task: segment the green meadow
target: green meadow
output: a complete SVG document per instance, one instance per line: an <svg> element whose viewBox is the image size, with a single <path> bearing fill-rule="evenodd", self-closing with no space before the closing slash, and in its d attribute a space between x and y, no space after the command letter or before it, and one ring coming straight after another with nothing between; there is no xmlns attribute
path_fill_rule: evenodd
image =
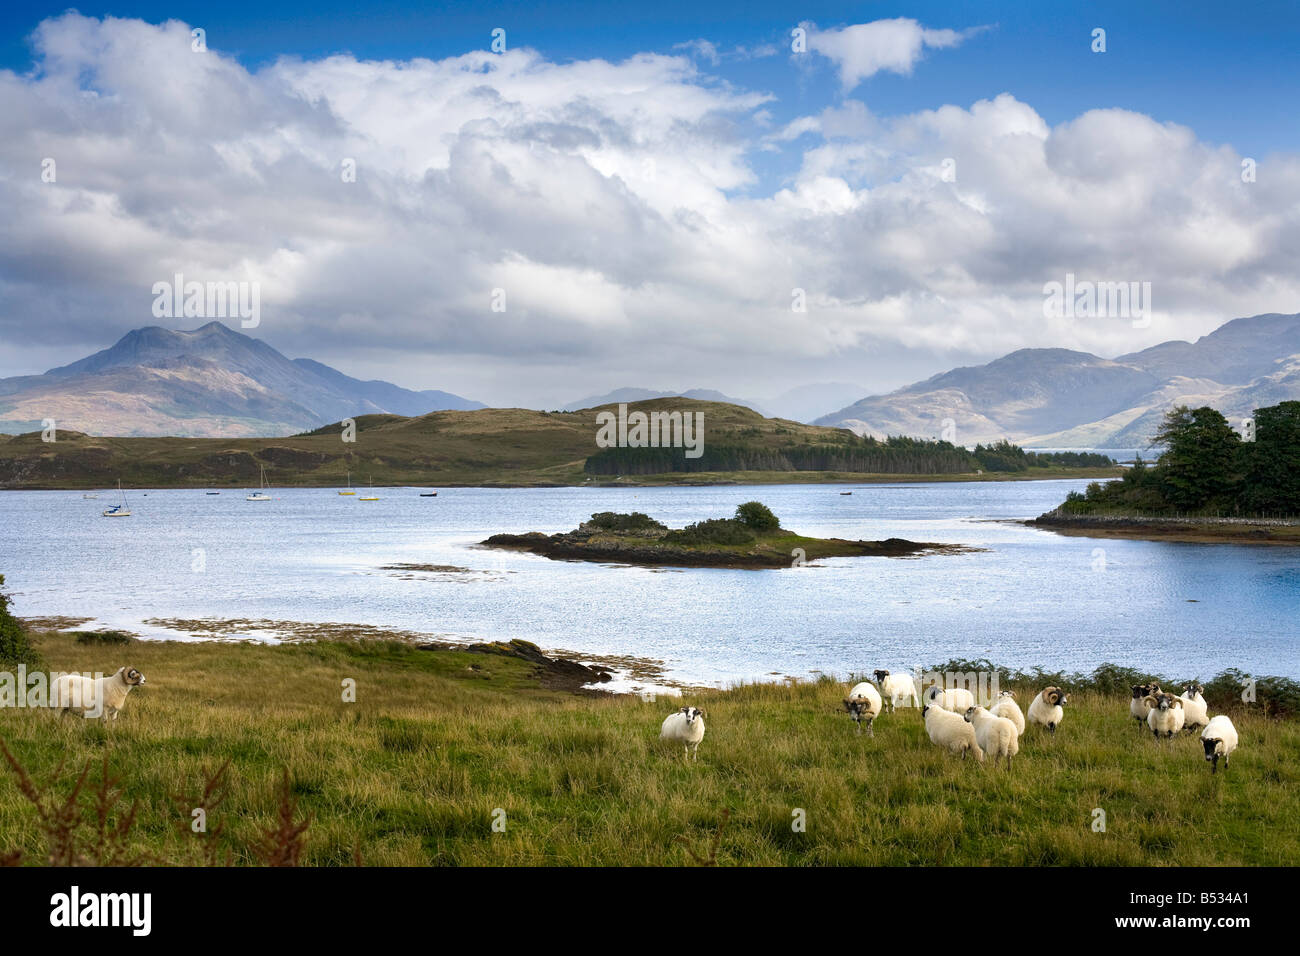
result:
<svg viewBox="0 0 1300 956"><path fill-rule="evenodd" d="M0 860L20 865L62 861L336 865L830 865L1295 865L1300 854L1300 722L1243 704L1230 711L1242 741L1229 769L1212 775L1194 735L1158 744L1128 716L1128 693L1073 686L1062 726L1054 738L1029 727L1011 771L956 758L928 742L917 708L880 716L873 737L857 733L841 706L846 683L828 680L688 692L682 699L573 694L542 689L525 660L469 652L420 650L402 643L319 642L272 646L213 642L78 643L68 633L35 632L33 642L49 669L111 672L126 664L148 676L114 724L13 707L0 708L0 737L20 769L0 757ZM657 740L660 722L682 702L707 710L707 732L696 761L684 761L680 747ZM1011 684L1025 710L1031 686ZM205 809L205 832L196 834L194 809Z"/></svg>

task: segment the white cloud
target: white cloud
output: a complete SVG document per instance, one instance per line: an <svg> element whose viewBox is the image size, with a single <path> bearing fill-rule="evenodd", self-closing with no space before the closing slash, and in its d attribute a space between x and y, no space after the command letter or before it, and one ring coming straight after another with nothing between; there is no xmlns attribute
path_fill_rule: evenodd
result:
<svg viewBox="0 0 1300 956"><path fill-rule="evenodd" d="M1300 246L1300 162L1293 154L1261 157L1259 182L1242 184L1237 154L1199 141L1192 130L1122 110L1094 110L1054 127L1014 95L885 118L848 99L811 115L771 122L772 96L722 83L684 55L555 63L529 49L397 62L286 59L253 72L217 52L191 53L188 26L68 15L44 22L33 39L40 68L29 77L0 72L0 335L8 374L35 370L60 345L66 362L152 321L150 285L179 271L196 278L262 282L262 336L281 349L412 386L448 388L486 401L559 403L609 385L702 386L761 397L807 381L854 379L880 388L1025 346L1070 346L1113 356L1170 338L1195 337L1234 315L1294 310L1300 286L1289 251ZM1143 331L1122 320L1043 320L1042 285L1069 272L1086 279L1152 281L1156 320ZM755 162L765 149L777 149L797 165L788 182L760 194ZM846 76L903 64L904 58L844 53ZM57 159L58 183L41 182L41 158ZM791 312L793 288L806 289L809 312ZM507 289L507 312L491 311L491 290ZM342 182L341 162L356 159L357 182Z"/></svg>
<svg viewBox="0 0 1300 956"><path fill-rule="evenodd" d="M899 74L909 74L926 49L945 49L957 46L975 31L956 31L949 29L927 29L911 18L893 18L820 31L813 23L800 24L807 30L808 49L829 59L837 66L843 91L848 92L878 72L887 71Z"/></svg>

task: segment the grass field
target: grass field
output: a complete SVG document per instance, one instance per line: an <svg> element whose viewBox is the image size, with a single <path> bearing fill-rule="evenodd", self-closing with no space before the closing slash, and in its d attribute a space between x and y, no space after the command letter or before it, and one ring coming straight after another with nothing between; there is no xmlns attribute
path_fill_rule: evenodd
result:
<svg viewBox="0 0 1300 956"><path fill-rule="evenodd" d="M1300 720L1269 720L1245 709L1233 714L1242 742L1229 770L1212 776L1194 737L1158 745L1127 716L1127 698L1075 691L1055 739L1028 728L1011 773L955 758L930 744L914 708L878 718L874 738L856 735L840 707L845 685L828 681L695 692L683 699L708 710L707 733L694 763L657 738L659 724L679 701L577 696L539 689L522 660L459 652L425 652L400 644L313 643L276 646L212 643L136 643L125 647L81 646L66 634L42 633L35 640L50 669L111 671L130 663L149 678L114 726L11 707L0 709L0 737L50 800L66 797L86 761L95 781L104 757L125 798L107 818L110 830L133 800L139 804L127 847L166 863L201 862L200 841L186 831L207 773L229 760L226 798L207 820L237 865L259 862L258 839L279 827L277 789L286 768L296 806L291 823L307 819L300 862L313 865L410 865L520 865L543 864L694 865L730 813L717 845L718 865L896 865L941 864L1189 865L1300 864ZM49 849L12 769L0 763L0 854L43 863ZM94 843L97 817L89 791L83 791L80 810L88 847ZM355 679L356 703L342 702L342 684ZM1094 831L1095 808L1105 812L1105 832ZM806 831L792 826L802 809ZM1016 688L1023 709L1029 689Z"/></svg>

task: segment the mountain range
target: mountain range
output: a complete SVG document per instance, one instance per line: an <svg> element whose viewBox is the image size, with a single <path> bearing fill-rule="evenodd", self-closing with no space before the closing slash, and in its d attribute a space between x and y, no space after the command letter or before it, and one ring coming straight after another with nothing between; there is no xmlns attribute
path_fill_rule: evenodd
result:
<svg viewBox="0 0 1300 956"><path fill-rule="evenodd" d="M1213 406L1236 425L1258 408L1300 398L1300 315L1267 314L1235 319L1193 342L1171 341L1111 359L1068 349L1021 349L982 366L957 368L884 395L870 396L815 420L815 424L848 428L859 434L943 437L946 419L951 421L956 443L969 446L1004 438L1029 447L1147 448L1166 409L1179 404Z"/></svg>
<svg viewBox="0 0 1300 956"><path fill-rule="evenodd" d="M412 391L387 382L357 380L309 358L291 360L267 344L214 321L192 331L176 331L152 326L128 332L113 346L71 364L36 375L0 379L0 431L14 433L41 429L43 420L53 420L57 428L101 435L132 436L228 437L290 435L358 415L386 413L413 417L437 410L466 410L486 407L479 403L439 390Z"/></svg>
<svg viewBox="0 0 1300 956"><path fill-rule="evenodd" d="M887 394L862 397L863 387L840 383L799 386L760 404L706 389L675 392L626 387L567 404L565 411L673 397L725 403L796 421L849 429L859 434L948 437L965 446L1005 439L1034 448L1146 448L1167 409L1178 404L1214 406L1236 424L1260 407L1300 397L1300 315L1267 314L1235 319L1193 342L1171 341L1111 359L1069 349L1022 349L980 366L956 368ZM42 429L44 420L53 419L59 429L115 436L270 437L302 433L341 419L372 413L416 417L433 411L482 409L485 405L439 390L412 391L383 381L361 381L311 359L289 359L268 345L215 321L190 332L151 327L131 331L110 348L44 374L0 379L0 432L17 433ZM839 412L818 414L843 402Z"/></svg>

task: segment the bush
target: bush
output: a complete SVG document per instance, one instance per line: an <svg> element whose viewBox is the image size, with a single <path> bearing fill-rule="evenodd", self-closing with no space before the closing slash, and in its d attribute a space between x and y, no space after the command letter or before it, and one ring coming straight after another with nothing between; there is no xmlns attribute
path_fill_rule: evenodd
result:
<svg viewBox="0 0 1300 956"><path fill-rule="evenodd" d="M77 644L82 645L123 645L134 643L136 637L126 632L110 630L108 631L85 631L71 632Z"/></svg>
<svg viewBox="0 0 1300 956"><path fill-rule="evenodd" d="M669 532L663 537L667 543L684 546L733 545L743 545L753 543L756 539L755 534L746 526L738 521L727 519L712 519L688 525L682 530Z"/></svg>
<svg viewBox="0 0 1300 956"><path fill-rule="evenodd" d="M611 512L594 513L587 524L601 530L617 532L628 532L652 530L667 530L665 525L643 513L637 512L626 514Z"/></svg>
<svg viewBox="0 0 1300 956"><path fill-rule="evenodd" d="M4 576L0 574L0 666L15 668L20 665L25 665L30 668L40 667L41 663L40 657L35 650L24 627L9 611L10 598L3 590Z"/></svg>
<svg viewBox="0 0 1300 956"><path fill-rule="evenodd" d="M780 526L779 520L769 508L760 502L756 501L749 501L737 507L735 515L735 520L756 531L762 532L779 530Z"/></svg>

